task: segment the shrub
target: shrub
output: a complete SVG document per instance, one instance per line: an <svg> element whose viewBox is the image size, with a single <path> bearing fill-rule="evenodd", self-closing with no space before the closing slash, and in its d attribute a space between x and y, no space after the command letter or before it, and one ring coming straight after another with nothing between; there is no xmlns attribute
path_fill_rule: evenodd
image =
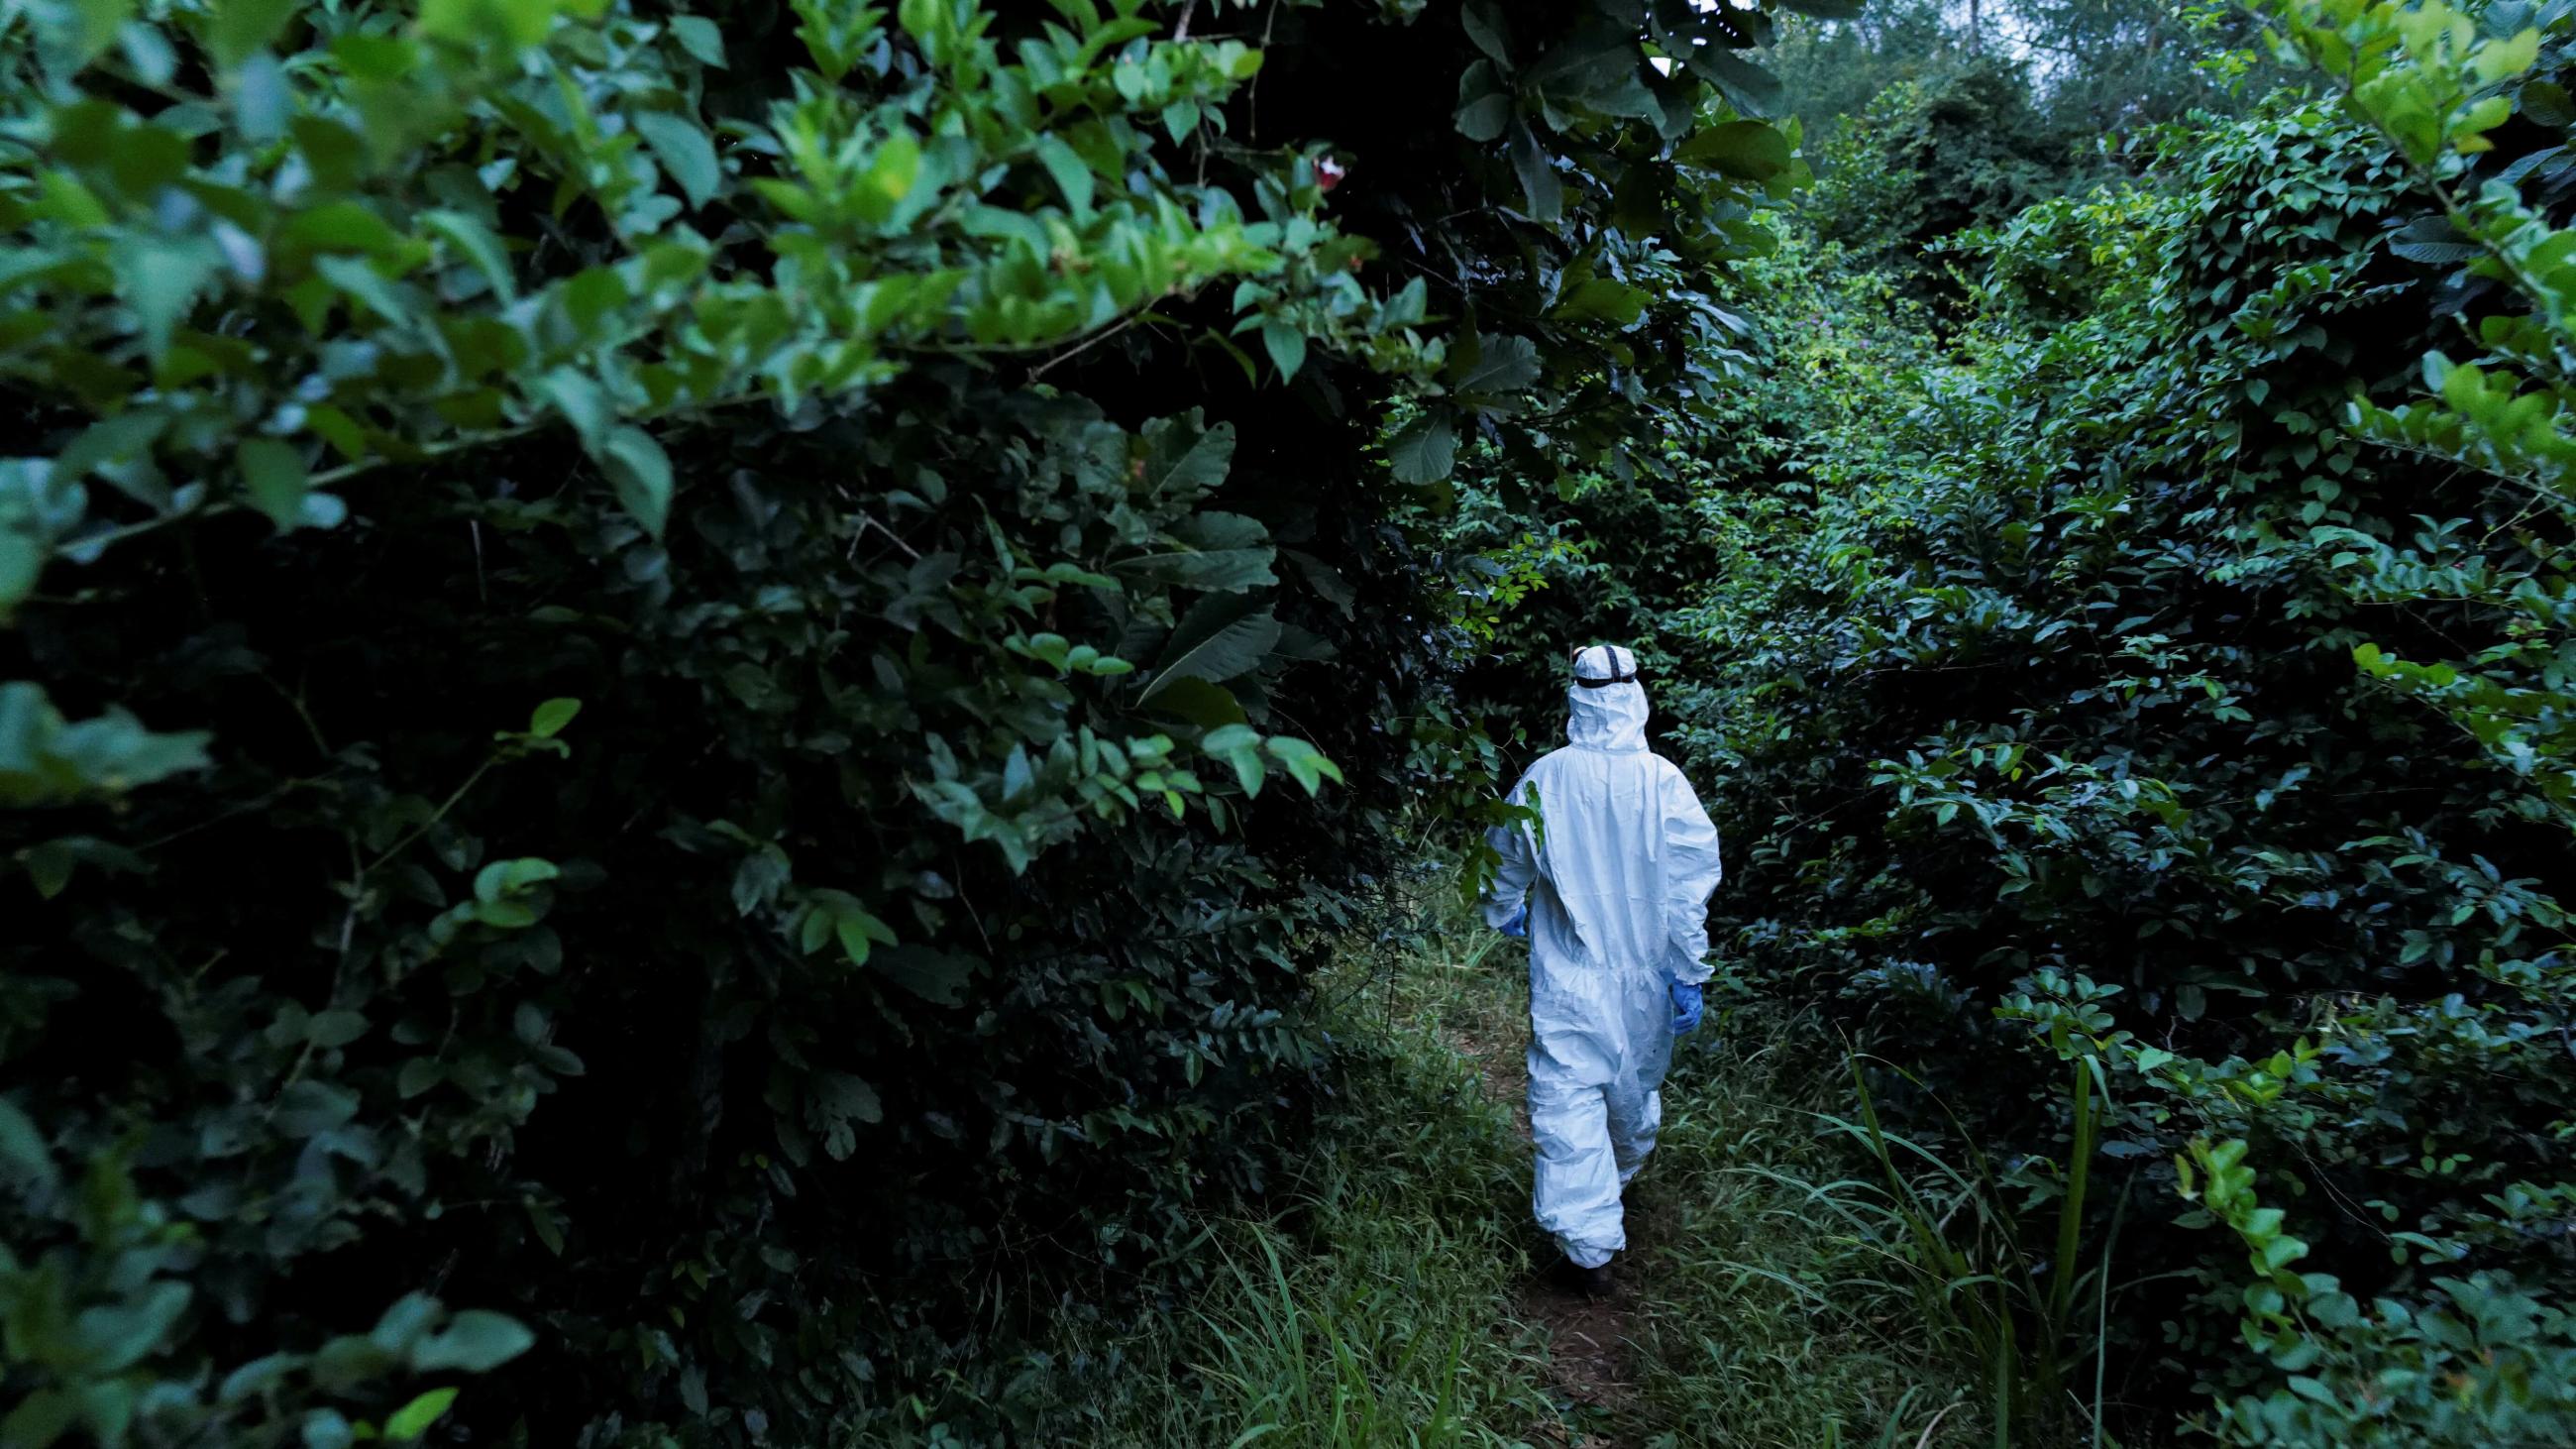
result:
<svg viewBox="0 0 2576 1449"><path fill-rule="evenodd" d="M1882 1064L1863 1078L1896 1202L1946 1203L1911 1269L1986 1348L2014 1420L2074 1420L2203 1392L2202 1426L2243 1442L2492 1442L2565 1433L2568 1053L2563 683L2568 522L2560 480L2561 39L2514 38L2522 11L2473 19L2398 5L2299 10L2300 41L2354 87L2349 107L2297 94L2169 138L2143 177L2032 206L1967 245L1973 307L1957 336L1938 340L1861 289L1776 286L1746 303L1767 334L1760 373L1718 445L1690 448L1689 488L1580 495L1535 539L1573 561L1536 569L1543 631L1502 645L1532 651L1587 617L1654 636L1668 744L1719 794L1731 879L1715 904L1747 980L1830 1015ZM2425 362L2464 328L2482 355Z"/></svg>
<svg viewBox="0 0 2576 1449"><path fill-rule="evenodd" d="M2148 1401L2178 1382L2219 1390L2224 1433L2304 1443L2338 1415L2474 1443L2555 1399L2556 1316L2509 1306L2568 1282L2557 1243L2567 1058L2553 1047L2563 1022L2565 829L2531 806L2535 783L2490 769L2479 740L2361 667L2515 629L2503 600L2429 586L2395 597L2366 561L2440 536L2459 567L2523 571L2564 544L2560 522L2346 419L2348 397L2396 398L2462 293L2416 222L2433 204L2400 157L2323 106L2290 102L2192 137L2142 184L2033 208L1980 244L1991 270L1972 370L1931 370L1893 453L1819 501L1807 535L1736 565L1750 581L1672 620L1709 638L1731 677L1693 744L1733 768L1736 886L1721 902L1756 969L1785 993L1827 1001L1905 1072L1872 1079L1879 1107L1934 1150L1996 1163L1988 1193L2025 1219L2012 1268L2025 1382L2091 1384L2093 1354L2109 1354L2108 1403ZM2380 1371L2436 1373L2461 1334L2523 1338L2495 1362L2497 1411L2414 1420L2371 1385ZM2258 1273L2377 1316L2376 1345L2302 1333L2208 1225L2250 1221ZM2213 1220L2178 1167L2211 1142L2261 1176ZM2069 1323L2074 1292L2103 1303Z"/></svg>

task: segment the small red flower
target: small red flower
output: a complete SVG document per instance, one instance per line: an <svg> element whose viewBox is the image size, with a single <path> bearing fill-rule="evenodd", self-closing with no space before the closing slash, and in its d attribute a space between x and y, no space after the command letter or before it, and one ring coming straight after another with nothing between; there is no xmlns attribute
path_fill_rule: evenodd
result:
<svg viewBox="0 0 2576 1449"><path fill-rule="evenodd" d="M1347 168L1332 156L1328 155L1317 158L1316 169L1319 188L1327 192L1335 188L1347 173Z"/></svg>

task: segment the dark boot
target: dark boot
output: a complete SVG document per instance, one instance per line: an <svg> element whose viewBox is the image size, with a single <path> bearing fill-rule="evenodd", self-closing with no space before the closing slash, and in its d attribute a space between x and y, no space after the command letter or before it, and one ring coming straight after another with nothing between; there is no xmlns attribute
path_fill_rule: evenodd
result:
<svg viewBox="0 0 2576 1449"><path fill-rule="evenodd" d="M1600 1299L1609 1297L1613 1290L1613 1277L1608 1265L1585 1268L1568 1259L1559 1259L1560 1277L1569 1289L1588 1298Z"/></svg>

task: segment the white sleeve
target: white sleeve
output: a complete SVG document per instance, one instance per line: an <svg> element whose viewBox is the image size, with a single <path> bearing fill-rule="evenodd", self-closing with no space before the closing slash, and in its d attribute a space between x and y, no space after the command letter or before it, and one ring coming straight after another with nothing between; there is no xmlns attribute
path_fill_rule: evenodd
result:
<svg viewBox="0 0 2576 1449"><path fill-rule="evenodd" d="M1498 857L1495 878L1486 891L1479 907L1484 922L1497 929L1504 928L1525 905L1527 893L1536 879L1538 865L1535 832L1527 821L1513 821L1495 826L1487 832L1487 843ZM1529 805L1536 795L1529 778L1525 776L1515 787L1508 799L1515 805Z"/></svg>
<svg viewBox="0 0 2576 1449"><path fill-rule="evenodd" d="M1705 960L1709 948L1706 920L1707 902L1723 876L1718 832L1686 778L1677 767L1662 772L1662 839L1663 908L1666 931L1673 948L1669 972L1676 981L1695 984L1707 980L1712 970Z"/></svg>

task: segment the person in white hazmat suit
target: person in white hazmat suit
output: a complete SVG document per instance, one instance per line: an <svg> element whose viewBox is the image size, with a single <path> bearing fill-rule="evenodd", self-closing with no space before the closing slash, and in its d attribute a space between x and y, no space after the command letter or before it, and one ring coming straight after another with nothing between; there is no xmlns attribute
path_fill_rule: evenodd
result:
<svg viewBox="0 0 2576 1449"><path fill-rule="evenodd" d="M1538 1222L1560 1245L1577 1284L1589 1292L1607 1291L1609 1259L1626 1246L1621 1192L1654 1148L1661 1115L1660 1091L1676 1036L1697 1026L1707 950L1706 903L1722 876L1718 833L1681 769L1646 748L1648 705L1631 650L1595 644L1575 654L1566 745L1536 761L1509 797L1539 818L1495 828L1489 838L1501 861L1481 910L1487 923L1529 941L1532 1040L1527 1051L1528 1110L1536 1151L1533 1209Z"/></svg>

